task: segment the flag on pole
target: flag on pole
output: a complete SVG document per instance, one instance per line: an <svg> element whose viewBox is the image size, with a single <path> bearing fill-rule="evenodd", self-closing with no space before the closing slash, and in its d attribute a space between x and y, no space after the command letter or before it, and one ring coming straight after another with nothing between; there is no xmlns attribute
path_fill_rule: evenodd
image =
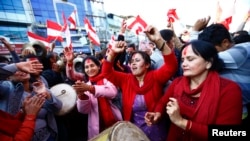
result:
<svg viewBox="0 0 250 141"><path fill-rule="evenodd" d="M143 32L147 26L147 23L138 15L136 18L127 28L133 31L138 35L139 35L139 33Z"/></svg>
<svg viewBox="0 0 250 141"><path fill-rule="evenodd" d="M45 48L50 48L50 44L47 38L42 37L34 33L28 31L27 33L29 41L32 43L36 41L40 41L41 42L47 47Z"/></svg>
<svg viewBox="0 0 250 141"><path fill-rule="evenodd" d="M70 29L76 29L76 10L74 10L71 14L69 18L67 19L69 20L71 24L70 25Z"/></svg>
<svg viewBox="0 0 250 141"><path fill-rule="evenodd" d="M67 23L67 20L64 14L65 13L62 13L63 19L64 24L63 29L66 39L66 47L69 47L72 51L73 49L73 48L72 44L70 31L69 27Z"/></svg>
<svg viewBox="0 0 250 141"><path fill-rule="evenodd" d="M96 32L91 25L90 21L85 17L84 21L85 25L85 28L89 39L91 40L94 45L100 46L100 42L99 38L96 33Z"/></svg>
<svg viewBox="0 0 250 141"><path fill-rule="evenodd" d="M49 41L54 40L56 40L62 42L63 40L62 35L63 27L57 23L50 20L47 20L47 33L48 39Z"/></svg>

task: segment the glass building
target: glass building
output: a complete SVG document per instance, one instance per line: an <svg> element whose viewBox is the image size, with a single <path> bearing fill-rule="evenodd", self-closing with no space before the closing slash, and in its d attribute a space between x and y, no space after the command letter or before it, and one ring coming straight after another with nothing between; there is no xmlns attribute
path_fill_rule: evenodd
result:
<svg viewBox="0 0 250 141"><path fill-rule="evenodd" d="M62 12L67 19L73 11L76 10L76 20L77 26L76 30L71 30L71 34L74 35L73 41L79 42L80 38L86 37L86 32L84 29L84 18L87 17L91 23L93 27L96 27L97 33L101 34L100 35L100 40L103 41L107 40L106 31L104 35L101 31L106 30L107 26L106 17L102 7L97 5L104 5L102 0L97 1L95 0L0 0L0 36L3 36L9 38L11 42L28 42L27 31L33 32L43 37L47 37L46 22L47 20L51 20L60 24L63 25ZM86 44L82 50L84 52L89 52L89 49L86 49ZM81 46L80 43L77 51L81 50ZM58 47L62 43L57 42ZM76 37L79 35L79 38ZM1 53L1 46L0 51Z"/></svg>

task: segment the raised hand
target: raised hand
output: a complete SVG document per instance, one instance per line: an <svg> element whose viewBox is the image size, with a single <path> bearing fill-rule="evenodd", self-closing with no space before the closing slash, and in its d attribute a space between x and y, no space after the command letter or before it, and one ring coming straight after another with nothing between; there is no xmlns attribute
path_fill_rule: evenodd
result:
<svg viewBox="0 0 250 141"><path fill-rule="evenodd" d="M160 34L160 33L157 28L150 25L148 26L147 26L144 32L146 35L151 41L156 43L157 41L162 40L162 38Z"/></svg>
<svg viewBox="0 0 250 141"><path fill-rule="evenodd" d="M204 29L206 27L207 27L208 24L211 18L210 16L209 16L205 18L201 18L196 21L193 27L193 30L196 31L200 31Z"/></svg>
<svg viewBox="0 0 250 141"><path fill-rule="evenodd" d="M0 40L9 51L14 51L14 49L8 41L4 38L0 37Z"/></svg>
<svg viewBox="0 0 250 141"><path fill-rule="evenodd" d="M68 48L70 47L65 47L63 51L65 58L66 59L68 63L72 63L74 59L74 54L72 50L73 49Z"/></svg>
<svg viewBox="0 0 250 141"><path fill-rule="evenodd" d="M124 34L126 30L127 26L126 20L124 18L121 24L120 33L120 34Z"/></svg>
<svg viewBox="0 0 250 141"><path fill-rule="evenodd" d="M33 60L29 61L16 63L16 66L18 70L28 73L34 73L41 72L43 69L43 65L37 60Z"/></svg>

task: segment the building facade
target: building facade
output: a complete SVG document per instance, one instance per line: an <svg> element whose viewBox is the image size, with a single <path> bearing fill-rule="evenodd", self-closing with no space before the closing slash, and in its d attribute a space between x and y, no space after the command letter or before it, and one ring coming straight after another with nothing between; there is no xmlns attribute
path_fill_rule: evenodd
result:
<svg viewBox="0 0 250 141"><path fill-rule="evenodd" d="M85 28L84 27L84 18L87 17L96 31L100 39L101 43L101 47L95 47L95 51L99 51L103 48L105 48L107 43L111 38L112 35L117 35L120 29L121 23L124 17L116 15L111 13L107 14L104 9L104 0L0 0L0 36L7 38L14 46L18 55L21 51L22 45L29 42L27 34L27 31L30 31L38 35L46 38L47 34L46 21L49 20L56 22L63 25L63 20L62 13L68 18L75 9L76 13L76 22L77 26L76 29L71 29L72 41L74 51L79 52L87 53L87 54L91 52ZM135 42L136 40L135 34L128 31L125 36L128 42ZM54 51L58 52L58 53L62 52L63 47L64 43L56 42L56 47ZM8 50L0 43L0 54L8 54Z"/></svg>
<svg viewBox="0 0 250 141"><path fill-rule="evenodd" d="M0 36L6 37L16 48L18 54L20 51L21 46L16 46L15 44L20 44L28 42L27 30L33 32L43 37L47 37L46 22L47 20L51 20L60 24L63 25L62 13L64 13L65 17L69 17L72 12L76 9L76 22L77 26L75 30L71 30L72 40L76 50L88 53L90 52L89 44L88 39L86 43L81 42L82 38L86 38L86 32L84 26L84 18L87 17L91 23L93 27L98 26L97 32L102 31L107 28L107 24L105 14L103 10L99 9L96 5L103 5L103 1L85 0L29 0L0 0ZM100 38L101 42L107 42L106 39L107 39L106 34L101 34ZM62 45L60 42L56 42L57 50L62 50ZM6 53L5 47L1 46L0 49L0 53ZM100 50L99 46L95 48Z"/></svg>

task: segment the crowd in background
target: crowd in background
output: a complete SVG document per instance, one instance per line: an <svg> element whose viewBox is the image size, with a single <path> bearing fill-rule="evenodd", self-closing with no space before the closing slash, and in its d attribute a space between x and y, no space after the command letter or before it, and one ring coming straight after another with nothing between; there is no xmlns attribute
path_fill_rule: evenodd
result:
<svg viewBox="0 0 250 141"><path fill-rule="evenodd" d="M67 141L81 141L93 138L119 121L128 121L139 127L151 141L167 141L188 140L203 141L208 140L209 125L239 125L244 130L250 130L250 62L250 36L247 31L241 30L231 33L221 24L215 24L208 25L210 18L197 19L191 32L185 32L178 37L171 23L164 29L159 30L155 27L148 25L144 32L147 40L142 41L138 44L127 42L124 36L127 27L122 26L119 34L114 42L107 45L105 49L92 55L74 53L72 49L66 46L61 54L53 53L54 43L50 49L46 49L42 43L37 42L38 47L27 43L22 51L21 57L17 55L15 51L4 38L0 39L2 43L9 50L12 60L0 55L0 123L0 140ZM70 85L75 91L77 99L72 110L62 115L57 114L62 108L64 102L54 95L50 89L61 83Z"/></svg>

